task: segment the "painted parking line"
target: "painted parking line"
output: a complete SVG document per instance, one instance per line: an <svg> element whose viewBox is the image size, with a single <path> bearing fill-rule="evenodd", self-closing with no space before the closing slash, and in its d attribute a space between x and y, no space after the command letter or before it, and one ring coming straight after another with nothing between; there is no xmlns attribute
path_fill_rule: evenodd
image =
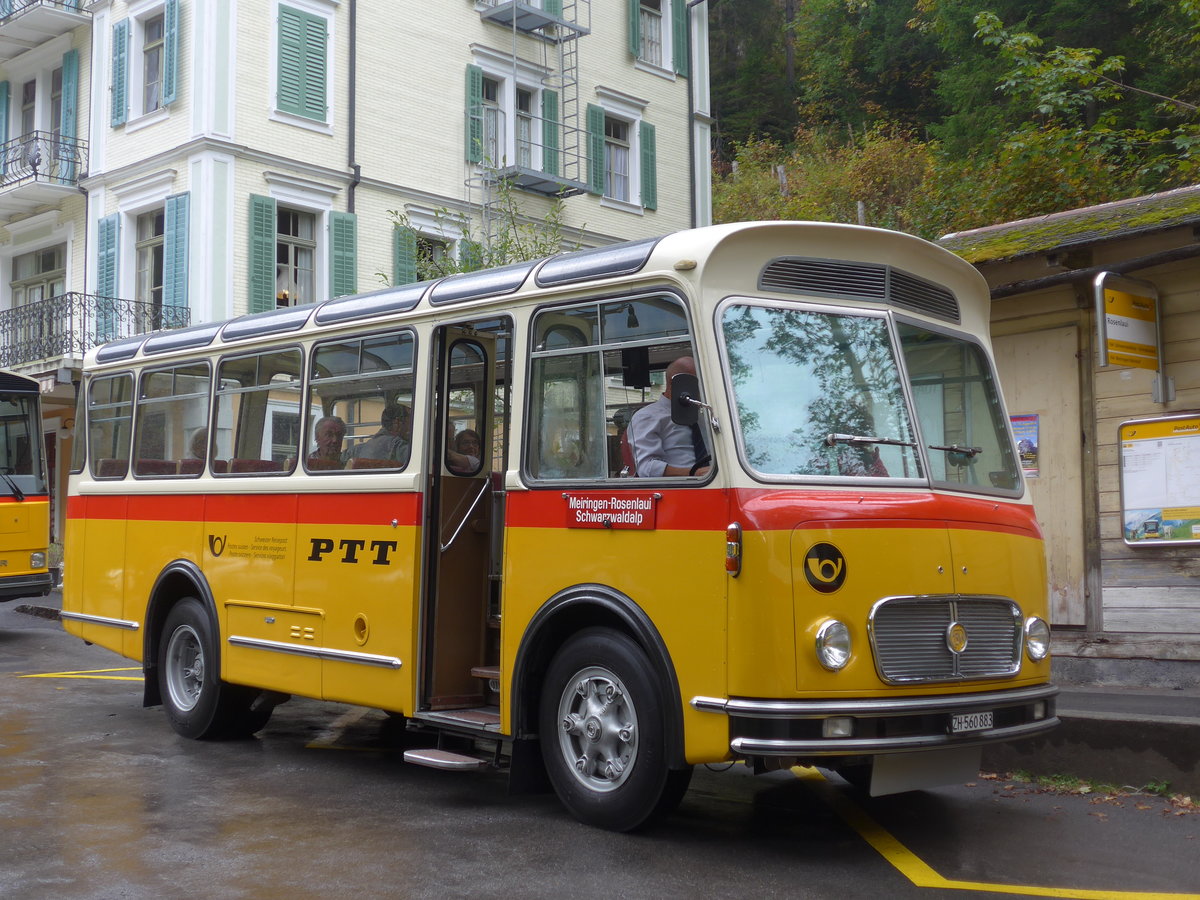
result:
<svg viewBox="0 0 1200 900"><path fill-rule="evenodd" d="M1071 898L1075 900L1200 900L1200 894L1101 890L1019 885L955 880L943 877L876 822L863 810L846 796L846 792L829 783L816 768L795 767L791 770L798 778L810 782L820 793L824 801L853 829L915 886L953 890L976 891L1025 896Z"/></svg>
<svg viewBox="0 0 1200 900"><path fill-rule="evenodd" d="M27 674L16 676L20 678L49 678L72 679L108 680L125 681L144 681L140 667L130 667L64 672ZM138 672L136 676L108 674L120 672Z"/></svg>

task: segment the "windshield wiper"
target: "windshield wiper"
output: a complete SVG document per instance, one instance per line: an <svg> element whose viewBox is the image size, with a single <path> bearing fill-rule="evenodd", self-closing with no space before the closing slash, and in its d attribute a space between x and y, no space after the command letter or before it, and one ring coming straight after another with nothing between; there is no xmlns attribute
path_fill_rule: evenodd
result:
<svg viewBox="0 0 1200 900"><path fill-rule="evenodd" d="M903 441L898 439L873 436L865 436L836 433L829 433L826 437L824 442L827 446L832 447L840 443L855 446L863 446L876 444L913 447L917 446L915 442Z"/></svg>
<svg viewBox="0 0 1200 900"><path fill-rule="evenodd" d="M962 446L955 444L947 446L928 445L929 449L944 451L948 453L961 454L971 458L983 452L983 447Z"/></svg>
<svg viewBox="0 0 1200 900"><path fill-rule="evenodd" d="M17 502L21 502L25 500L25 495L11 477L6 473L0 471L0 476L10 489L12 496Z"/></svg>

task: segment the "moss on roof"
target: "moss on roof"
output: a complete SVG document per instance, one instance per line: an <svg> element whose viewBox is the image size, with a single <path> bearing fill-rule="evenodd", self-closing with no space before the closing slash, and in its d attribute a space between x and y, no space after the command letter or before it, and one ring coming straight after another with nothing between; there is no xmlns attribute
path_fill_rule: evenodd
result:
<svg viewBox="0 0 1200 900"><path fill-rule="evenodd" d="M1200 185L1166 192L951 234L936 242L972 263L989 262L1093 244L1100 242L1200 223Z"/></svg>

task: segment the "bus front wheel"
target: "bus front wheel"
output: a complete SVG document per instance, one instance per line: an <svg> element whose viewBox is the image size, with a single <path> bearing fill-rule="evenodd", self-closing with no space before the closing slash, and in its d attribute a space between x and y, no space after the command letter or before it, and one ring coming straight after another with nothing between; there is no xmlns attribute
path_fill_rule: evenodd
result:
<svg viewBox="0 0 1200 900"><path fill-rule="evenodd" d="M691 768L673 770L668 767L662 694L652 667L643 650L627 635L610 629L598 628L582 631L566 642L554 657L546 673L540 706L539 731L548 776L562 802L576 818L587 824L618 831L629 831L646 825L679 804L690 780Z"/></svg>
<svg viewBox="0 0 1200 900"><path fill-rule="evenodd" d="M184 737L195 739L247 736L264 727L272 707L263 708L258 691L221 682L216 666L215 642L208 619L200 602L193 597L185 597L176 603L167 616L161 635L157 670L161 697L169 721L174 730Z"/></svg>

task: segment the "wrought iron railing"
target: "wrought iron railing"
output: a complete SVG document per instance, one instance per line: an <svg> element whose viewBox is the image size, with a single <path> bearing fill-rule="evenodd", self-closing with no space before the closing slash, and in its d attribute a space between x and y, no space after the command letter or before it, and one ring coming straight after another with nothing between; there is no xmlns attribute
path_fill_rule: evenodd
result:
<svg viewBox="0 0 1200 900"><path fill-rule="evenodd" d="M42 6L56 8L73 12L91 14L82 8L84 0L0 0L0 19L23 12L29 8Z"/></svg>
<svg viewBox="0 0 1200 900"><path fill-rule="evenodd" d="M80 359L91 348L115 339L166 329L185 327L190 323L190 311L187 307L159 306L149 303L72 292L0 312L0 369L47 359L62 358Z"/></svg>
<svg viewBox="0 0 1200 900"><path fill-rule="evenodd" d="M33 181L74 187L86 171L87 161L87 142L78 139L62 137L46 131L32 131L0 144L0 188L6 188Z"/></svg>

